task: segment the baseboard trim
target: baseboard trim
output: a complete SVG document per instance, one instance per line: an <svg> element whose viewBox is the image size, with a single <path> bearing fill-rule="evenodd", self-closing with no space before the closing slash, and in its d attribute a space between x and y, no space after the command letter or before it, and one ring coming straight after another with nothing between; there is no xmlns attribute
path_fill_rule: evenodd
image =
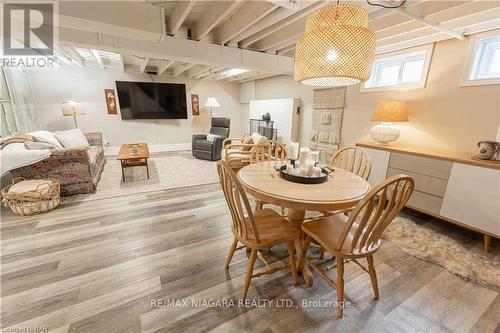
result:
<svg viewBox="0 0 500 333"><path fill-rule="evenodd" d="M191 143L178 143L176 144L170 144L152 145L148 145L148 146L150 153L156 153L176 151L182 151L191 150ZM106 156L115 156L118 154L120 147L109 146L105 151L104 154Z"/></svg>

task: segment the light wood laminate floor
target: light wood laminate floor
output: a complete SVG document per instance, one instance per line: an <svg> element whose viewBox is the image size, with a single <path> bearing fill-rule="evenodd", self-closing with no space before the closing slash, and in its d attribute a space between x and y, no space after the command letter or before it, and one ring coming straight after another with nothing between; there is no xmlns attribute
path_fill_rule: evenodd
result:
<svg viewBox="0 0 500 333"><path fill-rule="evenodd" d="M22 218L13 216L8 210L2 208L1 238L1 326L13 332L12 328L38 328L51 332L304 332L493 332L499 329L500 307L500 293L457 278L442 268L406 254L387 241L375 256L381 299L373 300L369 277L355 264L346 265L346 297L351 303L342 320L336 320L336 309L331 307L304 307L302 301L334 301L337 293L316 275L313 288L294 286L288 270L253 279L249 291L249 299L273 301L269 307L212 307L202 303L195 307L197 301L238 300L247 263L246 251L237 251L228 272L223 267L227 251L232 240L229 213L218 184L161 191L65 205L47 214ZM481 251L481 236L406 210L419 223L431 223L437 232L445 232L458 239L473 251ZM287 255L286 246L276 246L266 256L277 265L282 265ZM500 251L496 240L490 257L497 259ZM164 304L167 300L180 300L169 307Z"/></svg>

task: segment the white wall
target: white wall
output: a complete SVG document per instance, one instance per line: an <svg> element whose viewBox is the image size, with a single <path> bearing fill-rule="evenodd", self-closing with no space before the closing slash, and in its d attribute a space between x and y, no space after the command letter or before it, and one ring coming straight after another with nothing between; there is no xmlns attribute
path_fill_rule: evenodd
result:
<svg viewBox="0 0 500 333"><path fill-rule="evenodd" d="M407 110L410 122L398 125L402 133L397 143L453 151L474 152L478 141L487 139L494 140L500 121L500 85L490 85L463 87L459 86L470 38L464 41L454 39L436 43L431 63L426 87L422 89L400 91L360 92L359 85L348 87L346 94L346 104L342 127L342 145L352 144L367 138L370 128L376 124L369 121L377 102L383 99L399 99L407 101ZM306 145L311 132L313 88L294 82L292 76L280 76L256 81L256 99L292 97L302 98L302 108L300 136L301 144Z"/></svg>
<svg viewBox="0 0 500 333"><path fill-rule="evenodd" d="M61 102L71 99L83 103L87 114L77 118L79 127L85 131L101 131L112 147L117 147L124 143L143 142L153 145L190 144L192 134L207 133L209 126L209 110L201 106L200 116L196 117L191 116L191 94L199 94L202 105L209 96L215 96L222 106L214 110L214 116L223 116L231 118L231 136L239 136L243 134L242 126L243 122L241 108L239 101L240 88L238 84L218 81L189 80L185 78L169 77L164 77L160 79L146 75L110 71L73 68L65 68L54 70L34 70L30 72L34 95L39 112L42 128L49 130L60 130L73 128L73 117L62 117ZM115 88L115 80L134 81L151 81L175 83L186 83L188 119L176 120L160 120L156 123L151 120L122 120L120 115L108 115L105 103L104 88Z"/></svg>
<svg viewBox="0 0 500 333"><path fill-rule="evenodd" d="M312 129L313 97L313 90L311 87L294 82L292 76L278 76L270 78L256 81L255 92L255 100L268 99L288 98L291 97L300 98L301 102L301 109L299 129L299 138L301 145L308 145L308 139ZM248 103L243 110L247 120L248 118Z"/></svg>

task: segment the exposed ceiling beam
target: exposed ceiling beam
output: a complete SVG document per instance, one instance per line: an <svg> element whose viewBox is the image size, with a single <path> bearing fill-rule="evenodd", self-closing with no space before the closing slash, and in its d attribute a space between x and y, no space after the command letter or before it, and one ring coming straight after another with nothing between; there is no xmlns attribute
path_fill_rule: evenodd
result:
<svg viewBox="0 0 500 333"><path fill-rule="evenodd" d="M72 48L62 47L60 47L61 52L65 55L75 64L80 67L84 67L84 59L77 54Z"/></svg>
<svg viewBox="0 0 500 333"><path fill-rule="evenodd" d="M314 11L326 6L331 3L327 2L319 1L299 11L287 17L287 18L277 22L263 29L261 29L253 35L242 40L239 44L240 47L247 47L252 44L287 26L294 23L298 20L302 19L309 14ZM303 27L303 32L305 29L305 24Z"/></svg>
<svg viewBox="0 0 500 333"><path fill-rule="evenodd" d="M379 54L407 48L431 43L443 40L450 39L449 35L442 32L438 32L432 33L433 29L427 28L427 29L431 30L421 34L412 38L405 38L402 36L397 39L392 39L389 41L384 41L381 43L377 42L376 54ZM457 29L464 30L468 34L472 34L500 28L500 17L496 16L496 17L476 23L477 21L472 22L472 19L469 23L457 25Z"/></svg>
<svg viewBox="0 0 500 333"><path fill-rule="evenodd" d="M192 30L193 38L198 40L204 37L209 33L237 7L239 1L215 1L210 4L208 9L199 19L194 26Z"/></svg>
<svg viewBox="0 0 500 333"><path fill-rule="evenodd" d="M233 38L229 42L229 44L234 45L238 44L239 42L272 25L279 21L280 21L293 15L302 10L308 6L310 6L312 2L306 1L308 2L299 2L299 7L295 10L284 8L279 8L273 11L257 22L249 27Z"/></svg>
<svg viewBox="0 0 500 333"><path fill-rule="evenodd" d="M252 72L248 72L238 75L231 77L225 79L230 82L243 80L258 75L262 74L262 73L251 71Z"/></svg>
<svg viewBox="0 0 500 333"><path fill-rule="evenodd" d="M392 11L385 8L379 8L369 13L368 18L369 23L371 21L380 19L390 15L394 15ZM412 8L422 3L432 1L436 1L434 0L412 0L411 2L409 1L406 3L405 8Z"/></svg>
<svg viewBox="0 0 500 333"><path fill-rule="evenodd" d="M422 17L410 12L407 10L403 8L397 8L392 10L398 13L421 23L436 30L437 30L457 39L461 40L465 39L465 36L453 30L445 28L439 24L430 21Z"/></svg>
<svg viewBox="0 0 500 333"><path fill-rule="evenodd" d="M57 23L59 27L77 30L101 33L128 38L133 38L157 42L162 40L166 33L165 28L165 16L163 8L135 1L58 1L58 18ZM32 25L36 24L39 18L29 18Z"/></svg>
<svg viewBox="0 0 500 333"><path fill-rule="evenodd" d="M493 10L498 12L500 3L491 1L474 1L472 2L467 2L455 6L443 8L443 9L428 14L422 17L428 20L435 22L440 22L440 26L445 22L455 18L456 19L470 15L476 15L481 12L484 12L489 10ZM382 28L376 29L376 37L377 41L396 36L394 35L403 34L422 28L422 24L409 18L404 15L405 20L397 24L392 24L389 26ZM403 16L393 13L393 15Z"/></svg>
<svg viewBox="0 0 500 333"><path fill-rule="evenodd" d="M194 78L199 79L204 77L210 74L210 70L209 69L202 72L195 76L194 77Z"/></svg>
<svg viewBox="0 0 500 333"><path fill-rule="evenodd" d="M96 50L92 49L90 51L92 55L98 64L101 69L105 69L105 67L101 58L99 54Z"/></svg>
<svg viewBox="0 0 500 333"><path fill-rule="evenodd" d="M277 51L278 54L282 54L290 52L290 51L295 49L296 47L296 43L293 43L292 45L282 48Z"/></svg>
<svg viewBox="0 0 500 333"><path fill-rule="evenodd" d="M440 26L444 27L450 30L460 31L466 34L476 33L482 31L495 28L497 27L494 22L500 18L499 13L500 7L497 7L467 15L460 17L450 16L454 18L445 21L441 21ZM417 28L407 30L403 33L397 32L390 36L382 38L377 38L377 47L384 47L393 44L397 44L403 42L407 42L416 39L424 39L429 36L444 33L431 27L419 25ZM441 17L435 16L436 19L446 19L442 15Z"/></svg>
<svg viewBox="0 0 500 333"><path fill-rule="evenodd" d="M207 67L205 66L200 66L197 68L192 68L188 70L187 75L188 78L194 78L198 75L207 71L214 67L212 66Z"/></svg>
<svg viewBox="0 0 500 333"><path fill-rule="evenodd" d="M171 65L175 63L175 61L174 60L170 60L164 61L166 60L160 60L159 63L158 71L158 75L160 75L164 73Z"/></svg>
<svg viewBox="0 0 500 333"><path fill-rule="evenodd" d="M203 77L203 79L210 79L217 76L222 75L220 74L228 69L225 67L219 67L213 70L212 70L210 75Z"/></svg>
<svg viewBox="0 0 500 333"><path fill-rule="evenodd" d="M140 73L145 73L145 71L149 61L149 58L143 58L139 68L140 69Z"/></svg>
<svg viewBox="0 0 500 333"><path fill-rule="evenodd" d="M264 1L248 1L248 2L215 31L215 40L220 43L224 44L261 19L274 10L279 7L279 5Z"/></svg>
<svg viewBox="0 0 500 333"><path fill-rule="evenodd" d="M284 27L270 35L249 46L255 50L264 51L271 49L279 49L290 45L296 42L299 37L303 34L305 30L305 25L306 19L305 17L299 20L298 20L291 24Z"/></svg>
<svg viewBox="0 0 500 333"><path fill-rule="evenodd" d="M197 64L190 64L186 65L180 65L175 67L173 71L173 76L177 76L186 71L192 67L196 65Z"/></svg>
<svg viewBox="0 0 500 333"><path fill-rule="evenodd" d="M262 74L258 75L245 79L239 81L239 83L244 83L260 79L262 79L266 78L281 75L279 74L273 74L265 73L267 74Z"/></svg>
<svg viewBox="0 0 500 333"><path fill-rule="evenodd" d="M167 30L170 35L175 35L178 31L189 14L195 3L195 1L176 1L171 13L168 19Z"/></svg>
<svg viewBox="0 0 500 333"><path fill-rule="evenodd" d="M224 67L215 67L199 74L194 78L196 78L200 79L201 78L206 79L204 78L208 77L215 74L213 73L217 73L222 70L226 68Z"/></svg>
<svg viewBox="0 0 500 333"><path fill-rule="evenodd" d="M293 70L293 58L231 47L218 45L212 43L197 41L169 36L161 43L106 35L105 33L98 34L67 29L59 29L59 41L61 45L114 52L126 55L135 55L143 58L160 59L167 57L177 62L192 63L200 65L213 66L223 66L227 68L242 68L262 72L285 74L291 74Z"/></svg>

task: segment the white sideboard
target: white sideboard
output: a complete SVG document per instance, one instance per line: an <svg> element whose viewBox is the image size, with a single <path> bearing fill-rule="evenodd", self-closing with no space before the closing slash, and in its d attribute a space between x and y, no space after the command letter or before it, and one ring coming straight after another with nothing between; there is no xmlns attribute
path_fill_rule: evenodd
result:
<svg viewBox="0 0 500 333"><path fill-rule="evenodd" d="M444 151L438 151L406 146L394 145L381 146L374 143L358 143L357 145L365 148L372 159L372 172L368 180L372 186L395 174L403 173L415 178L415 190L407 205L409 207L484 234L485 251L487 251L492 237L500 238L500 165L492 162L473 160L469 154Z"/></svg>

